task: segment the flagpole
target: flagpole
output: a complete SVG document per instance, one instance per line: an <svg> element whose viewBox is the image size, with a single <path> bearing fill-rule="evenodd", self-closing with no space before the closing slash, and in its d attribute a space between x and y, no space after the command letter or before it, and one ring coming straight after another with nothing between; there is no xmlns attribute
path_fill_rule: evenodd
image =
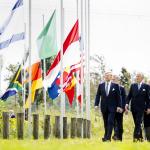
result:
<svg viewBox="0 0 150 150"><path fill-rule="evenodd" d="M31 60L31 43L32 45L31 36L31 3L32 5L31 0L29 0L29 14L28 19L29 23L28 21L29 25L29 34L28 32L29 36L28 43L29 41L28 45L29 44L28 46L29 50L29 115L28 113L29 117L29 135L31 131L31 125L32 119L31 121L32 117L31 119L32 112L31 107L32 103L31 96L32 92L31 89L32 91L31 84L32 75Z"/></svg>
<svg viewBox="0 0 150 150"><path fill-rule="evenodd" d="M1 87L2 88L1 84L2 76L2 72L3 62L3 58L1 54L0 56L0 97L2 92L2 91Z"/></svg>
<svg viewBox="0 0 150 150"><path fill-rule="evenodd" d="M63 0L60 0L60 21L61 29L60 27L61 31L60 29L61 37L61 69L60 67L61 71L61 77L60 81L61 89L61 110L60 125L60 130L61 140L63 137L63 118L65 115L65 96L63 90L63 48L64 34L64 15L63 4Z"/></svg>
<svg viewBox="0 0 150 150"><path fill-rule="evenodd" d="M86 61L86 116L87 120L90 120L90 79L89 64L89 0L86 0L85 3L85 51L86 59L85 57Z"/></svg>
<svg viewBox="0 0 150 150"><path fill-rule="evenodd" d="M24 119L25 117L25 106L26 92L26 87L24 82L23 84L23 108L24 106L23 110L24 114ZM24 77L26 76L25 67L23 70L23 81L25 81L26 78ZM25 65L25 62L24 63Z"/></svg>
<svg viewBox="0 0 150 150"><path fill-rule="evenodd" d="M77 114L77 118L79 118L79 106L78 97L78 93L76 92L76 108ZM78 9L79 9L78 4L79 6L79 2L80 1L76 0L76 4L77 14L77 20L79 18ZM76 75L77 83L79 80L79 72L77 72ZM76 84L76 91L79 91L78 88L79 88L79 84Z"/></svg>
<svg viewBox="0 0 150 150"><path fill-rule="evenodd" d="M88 60L87 64L88 68L88 92L87 107L87 119L90 120L91 120L90 111L91 108L90 107L91 103L90 105L90 0L88 0L88 6L87 4L88 10L88 14L87 12L88 16L88 20L87 25L88 23L88 27L87 34L88 32L87 45L88 55L87 58L88 56L87 62Z"/></svg>
<svg viewBox="0 0 150 150"><path fill-rule="evenodd" d="M22 97L23 102L23 106L24 120L25 118L25 98L26 90L25 83L23 83L25 80L25 67L24 69L25 61L27 60L25 60L27 56L26 47L26 42L24 39L24 53L25 53L22 64L23 68L22 66L23 70L22 75L22 83L23 87L22 94L23 94ZM24 28L25 34L26 36L26 23L24 23Z"/></svg>
<svg viewBox="0 0 150 150"><path fill-rule="evenodd" d="M83 61L84 55L84 24L83 20L84 16L83 3L84 5L83 0L81 0L81 40L80 44L81 54L81 118L84 118L83 106L84 102L83 104L84 99L84 95L83 97L84 91L83 93L84 89L84 76L83 78L84 74L84 59ZM82 124L82 139L83 137L83 122Z"/></svg>
<svg viewBox="0 0 150 150"><path fill-rule="evenodd" d="M46 90L47 89L43 88L44 102L44 111L45 115L47 112L47 108L46 95ZM44 80L46 77L46 58L44 58L43 60L43 64L44 76ZM43 29L44 27L45 21L45 17L43 13Z"/></svg>
<svg viewBox="0 0 150 150"><path fill-rule="evenodd" d="M83 41L84 43L83 30L83 14L84 16L83 11L83 0L81 0L81 40L80 44L81 54L81 116L83 119L83 83L84 85L83 80L83 71L84 73L83 69L84 71L83 60L84 52L84 48L83 43L84 45Z"/></svg>

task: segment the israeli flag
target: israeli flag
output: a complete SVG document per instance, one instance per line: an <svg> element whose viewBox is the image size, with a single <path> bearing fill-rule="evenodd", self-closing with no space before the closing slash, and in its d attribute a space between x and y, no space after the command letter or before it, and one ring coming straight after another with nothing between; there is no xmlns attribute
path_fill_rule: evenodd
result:
<svg viewBox="0 0 150 150"><path fill-rule="evenodd" d="M10 14L4 23L0 28L0 50L1 50L8 47L11 44L17 41L23 40L25 37L24 27L24 23L23 18L24 18L23 13L23 0L17 0L17 2L15 4L12 8Z"/></svg>

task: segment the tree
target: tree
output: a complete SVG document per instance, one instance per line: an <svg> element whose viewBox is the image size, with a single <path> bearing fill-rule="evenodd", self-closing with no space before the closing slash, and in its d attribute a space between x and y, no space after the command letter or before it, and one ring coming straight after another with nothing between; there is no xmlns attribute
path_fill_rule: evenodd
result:
<svg viewBox="0 0 150 150"><path fill-rule="evenodd" d="M4 81L12 82L10 81L14 78L13 77L17 70L19 66L19 63L15 64L11 64L7 67L6 68L6 69L9 73L8 74L5 78Z"/></svg>
<svg viewBox="0 0 150 150"><path fill-rule="evenodd" d="M106 68L104 56L100 56L96 54L96 55L90 57L90 60L92 65L90 69L90 77L91 79L90 84L91 100L94 100L95 98L95 93L96 95L98 85L100 82L101 80L102 82L105 71L105 67Z"/></svg>
<svg viewBox="0 0 150 150"><path fill-rule="evenodd" d="M120 80L121 84L124 86L127 91L129 91L129 90L131 83L131 74L128 72L126 68L122 67L121 71Z"/></svg>
<svg viewBox="0 0 150 150"><path fill-rule="evenodd" d="M106 67L105 62L104 56L100 56L96 54L97 55L91 56L90 60L92 65L90 69L90 75L92 80L94 80L94 83L97 84L102 80L105 72Z"/></svg>

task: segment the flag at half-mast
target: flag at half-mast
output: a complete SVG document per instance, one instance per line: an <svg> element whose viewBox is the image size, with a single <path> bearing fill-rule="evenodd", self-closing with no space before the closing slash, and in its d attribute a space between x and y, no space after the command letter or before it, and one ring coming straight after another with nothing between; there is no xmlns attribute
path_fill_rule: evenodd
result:
<svg viewBox="0 0 150 150"><path fill-rule="evenodd" d="M36 50L32 50L31 53L31 99L32 103L34 102L35 98L35 94L37 89L39 89L43 87L42 72L41 65L41 61L38 55L38 52ZM28 57L26 62L25 63L24 68L26 71L26 80L22 82L25 83L23 84L29 83L29 74L30 70L29 65L29 57ZM23 107L28 108L30 107L30 105L29 94L26 100L25 106Z"/></svg>
<svg viewBox="0 0 150 150"><path fill-rule="evenodd" d="M10 96L14 96L15 94L22 91L22 80L21 71L22 69L21 65L20 65L17 71L9 85L9 86L6 91L2 96L0 99L4 100L4 101L8 99Z"/></svg>
<svg viewBox="0 0 150 150"><path fill-rule="evenodd" d="M56 55L58 50L57 45L57 38L56 34L57 36L56 29L56 12L55 9L52 15L40 34L37 39L37 44L38 52L40 59L43 59Z"/></svg>
<svg viewBox="0 0 150 150"><path fill-rule="evenodd" d="M77 20L67 37L63 45L63 92L65 92L68 98L70 104L71 106L74 98L74 87L76 83L75 79L74 74L75 71L80 68L80 59L81 61L79 46L79 35L78 24L78 20ZM59 61L61 60L60 51L59 52L54 60L54 61L49 70L47 76L44 81L44 84L45 88L48 88L48 91L50 98L55 99L56 97L60 95L60 73L61 75L60 66L61 62Z"/></svg>
<svg viewBox="0 0 150 150"><path fill-rule="evenodd" d="M81 54L79 48L79 31L78 26L79 28L78 21L79 20L77 20L74 25L67 37L63 44L63 71L66 67L71 66L80 62L81 56L80 58ZM44 87L47 89L49 86L50 88L52 84L58 75L60 71L61 61L60 62L61 58L60 51L59 51L55 59L54 60L53 64L51 65L49 71L48 69L47 75L43 82Z"/></svg>

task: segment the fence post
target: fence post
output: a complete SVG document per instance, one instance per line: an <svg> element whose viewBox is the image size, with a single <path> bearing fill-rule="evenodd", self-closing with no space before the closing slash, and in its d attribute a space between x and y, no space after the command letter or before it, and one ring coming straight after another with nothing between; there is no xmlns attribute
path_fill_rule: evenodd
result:
<svg viewBox="0 0 150 150"><path fill-rule="evenodd" d="M91 121L89 120L87 120L87 138L91 138Z"/></svg>
<svg viewBox="0 0 150 150"><path fill-rule="evenodd" d="M50 135L50 115L45 115L44 122L44 139L48 139Z"/></svg>
<svg viewBox="0 0 150 150"><path fill-rule="evenodd" d="M34 139L38 139L39 133L39 114L33 114L33 137Z"/></svg>
<svg viewBox="0 0 150 150"><path fill-rule="evenodd" d="M71 138L75 138L76 134L76 118L71 118Z"/></svg>
<svg viewBox="0 0 150 150"><path fill-rule="evenodd" d="M87 120L85 119L83 119L83 138L87 138Z"/></svg>
<svg viewBox="0 0 150 150"><path fill-rule="evenodd" d="M83 124L83 119L81 118L77 118L77 136L78 138L82 138L82 134Z"/></svg>
<svg viewBox="0 0 150 150"><path fill-rule="evenodd" d="M60 116L55 116L55 124L54 129L55 137L57 138L61 138L60 133Z"/></svg>
<svg viewBox="0 0 150 150"><path fill-rule="evenodd" d="M24 131L24 113L17 113L17 135L18 139L23 139Z"/></svg>
<svg viewBox="0 0 150 150"><path fill-rule="evenodd" d="M63 137L65 140L68 136L68 130L67 121L67 117L63 117Z"/></svg>
<svg viewBox="0 0 150 150"><path fill-rule="evenodd" d="M3 139L9 139L9 112L3 112Z"/></svg>

